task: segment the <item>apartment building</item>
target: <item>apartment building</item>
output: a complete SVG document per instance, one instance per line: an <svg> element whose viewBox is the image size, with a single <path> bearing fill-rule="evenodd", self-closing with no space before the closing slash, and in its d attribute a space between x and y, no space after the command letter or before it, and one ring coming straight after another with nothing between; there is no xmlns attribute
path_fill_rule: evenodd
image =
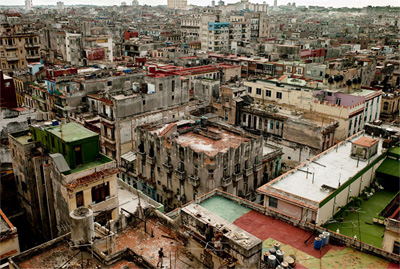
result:
<svg viewBox="0 0 400 269"><path fill-rule="evenodd" d="M135 144L137 144L136 163L137 177L136 182L138 188L154 199L164 204L168 211L181 205L216 188L250 199L254 195L253 191L263 183L263 139L236 129L224 123L212 122L202 118L201 123L193 120L185 120L159 125L150 125L138 127Z"/></svg>
<svg viewBox="0 0 400 269"><path fill-rule="evenodd" d="M381 100L381 91L359 89L354 86L350 86L350 91L343 88L331 89L315 90L307 87L286 85L278 82L272 83L264 80L256 80L254 81L247 81L243 84L248 87L249 95L254 98L256 103L263 104L275 104L280 107L284 107L290 111L295 113L301 111L305 113L318 113L324 116L338 121L339 125L335 135L338 141L350 136L363 129L364 123L379 119ZM325 87L321 84L320 87Z"/></svg>
<svg viewBox="0 0 400 269"><path fill-rule="evenodd" d="M324 224L336 214L340 208L348 203L351 196L358 196L365 187L371 184L376 170L384 160L386 155L381 153L382 147L382 140L363 135L362 133L357 133L334 147L327 150L263 186L257 190L260 194L264 194L264 206L268 209L272 209L295 218L320 225ZM306 176L303 171L307 171Z"/></svg>
<svg viewBox="0 0 400 269"><path fill-rule="evenodd" d="M5 72L20 70L20 69L25 68L32 62L37 62L41 59L40 52L40 42L39 35L31 30L27 30L26 26L20 23L16 24L6 23L0 23L0 68Z"/></svg>
<svg viewBox="0 0 400 269"><path fill-rule="evenodd" d="M118 195L116 189L117 179L116 175L117 171L115 162L99 152L99 135L76 123L63 124L54 121L52 125L32 126L29 131L25 131L9 134L9 139L19 200L27 215L28 220L33 226L33 232L41 234L45 239L51 239L69 232L70 219L69 214L73 209L83 206L91 208L94 212L95 217L98 222L105 223L110 220L118 220Z"/></svg>

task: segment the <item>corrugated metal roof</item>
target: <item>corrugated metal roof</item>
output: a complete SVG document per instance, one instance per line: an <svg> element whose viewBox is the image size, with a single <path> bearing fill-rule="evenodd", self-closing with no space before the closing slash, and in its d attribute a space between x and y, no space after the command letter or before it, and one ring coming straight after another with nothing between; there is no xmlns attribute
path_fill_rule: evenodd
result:
<svg viewBox="0 0 400 269"><path fill-rule="evenodd" d="M129 162L131 162L135 160L136 160L136 153L132 151L130 151L126 153L121 156L121 158Z"/></svg>

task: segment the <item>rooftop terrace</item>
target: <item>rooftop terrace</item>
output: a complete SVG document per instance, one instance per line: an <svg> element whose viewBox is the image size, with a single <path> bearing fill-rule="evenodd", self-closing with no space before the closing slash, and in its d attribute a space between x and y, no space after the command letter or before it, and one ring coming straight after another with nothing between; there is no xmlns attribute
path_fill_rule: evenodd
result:
<svg viewBox="0 0 400 269"><path fill-rule="evenodd" d="M149 218L146 223L146 233L145 231L143 221L134 227L130 226L118 234L116 241L116 250L118 251L128 247L146 259L155 267L156 267L158 260L158 250L162 247L166 257L163 264L165 268L201 268L202 266L199 262L189 256L183 243L178 234L170 228L164 225L155 218ZM153 237L151 236L151 232L153 233Z"/></svg>
<svg viewBox="0 0 400 269"><path fill-rule="evenodd" d="M230 148L236 148L240 146L244 142L250 141L250 139L240 136L236 134L223 129L219 130L213 127L206 127L208 131L215 133L220 135L221 139L217 140L212 139L205 136L201 134L191 131L187 133L180 135L175 141L184 147L190 146L195 152L203 152L209 156L214 156L220 152L226 153Z"/></svg>
<svg viewBox="0 0 400 269"><path fill-rule="evenodd" d="M232 223L236 226L253 235L263 241L263 253L274 246L275 241L281 243L281 248L284 252L285 256L293 254L296 258L296 268L321 268L321 264L325 268L397 268L397 265L376 257L359 251L353 248L348 247L333 240L327 245L320 250L315 250L313 244L315 235L311 232L305 230L269 216L264 215L253 209L255 205L250 202L222 192L217 190L217 194L210 194L211 198L203 196L200 206Z"/></svg>
<svg viewBox="0 0 400 269"><path fill-rule="evenodd" d="M330 191L324 191L321 187L324 185L336 189L363 169L370 163L379 157L382 149L382 140L379 141L378 152L367 161L358 160L350 157L352 142L360 138L362 135L356 135L322 153L315 158L307 162L259 188L262 193L269 188L276 189L302 197L314 201L320 202L330 195Z"/></svg>
<svg viewBox="0 0 400 269"><path fill-rule="evenodd" d="M70 122L70 123L54 126L48 127L45 129L50 133L51 133L67 142L71 142L81 140L92 137L94 137L98 136L98 134L86 128L81 125L74 122Z"/></svg>

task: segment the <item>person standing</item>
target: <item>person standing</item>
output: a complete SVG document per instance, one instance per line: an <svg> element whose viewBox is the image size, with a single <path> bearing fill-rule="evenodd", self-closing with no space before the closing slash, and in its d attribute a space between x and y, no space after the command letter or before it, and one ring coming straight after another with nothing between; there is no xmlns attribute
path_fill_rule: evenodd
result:
<svg viewBox="0 0 400 269"><path fill-rule="evenodd" d="M163 248L160 248L160 250L158 252L159 259L157 264L157 268L160 263L160 268L164 267L163 266L163 259L164 257Z"/></svg>

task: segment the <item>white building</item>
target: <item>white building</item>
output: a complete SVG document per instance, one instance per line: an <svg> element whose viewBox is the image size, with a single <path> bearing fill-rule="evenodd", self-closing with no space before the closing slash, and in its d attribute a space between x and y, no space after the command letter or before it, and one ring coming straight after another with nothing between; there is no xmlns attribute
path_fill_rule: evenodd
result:
<svg viewBox="0 0 400 269"><path fill-rule="evenodd" d="M372 183L374 176L376 170L384 160L386 156L386 153L381 154L382 146L382 140L370 137L360 132L335 146L327 150L292 170L259 188L257 191L264 196L264 206L268 208L305 221L314 222L318 225L322 225L329 220L337 213L340 208L348 203L351 197L360 195L364 188Z"/></svg>
<svg viewBox="0 0 400 269"><path fill-rule="evenodd" d="M57 9L60 10L64 10L64 2L60 1L58 2L57 3Z"/></svg>
<svg viewBox="0 0 400 269"><path fill-rule="evenodd" d="M25 11L28 12L32 10L32 0L25 0Z"/></svg>
<svg viewBox="0 0 400 269"><path fill-rule="evenodd" d="M168 0L168 8L171 9L179 9L186 10L187 8L187 0Z"/></svg>

